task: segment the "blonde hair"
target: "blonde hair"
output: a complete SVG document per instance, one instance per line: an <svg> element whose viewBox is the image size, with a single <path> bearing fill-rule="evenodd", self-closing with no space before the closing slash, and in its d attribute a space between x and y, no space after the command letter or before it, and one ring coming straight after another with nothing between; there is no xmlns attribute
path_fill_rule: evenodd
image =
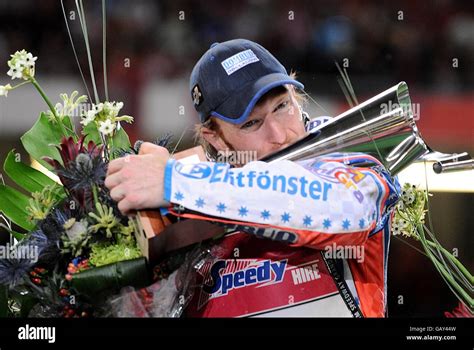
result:
<svg viewBox="0 0 474 350"><path fill-rule="evenodd" d="M218 151L208 142L207 142L203 136L203 130L204 128L217 131L219 127L215 120L212 116L203 123L196 124L194 128L194 139L196 143L202 146L209 160L215 160L218 155ZM296 101L301 107L307 100L306 94L292 87L291 91L293 91ZM296 79L296 73L291 71L290 76L291 79ZM263 100L261 98L259 102Z"/></svg>

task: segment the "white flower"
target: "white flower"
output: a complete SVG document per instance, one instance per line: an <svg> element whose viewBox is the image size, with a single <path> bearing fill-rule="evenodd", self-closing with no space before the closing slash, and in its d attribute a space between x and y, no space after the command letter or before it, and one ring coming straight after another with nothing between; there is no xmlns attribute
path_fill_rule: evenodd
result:
<svg viewBox="0 0 474 350"><path fill-rule="evenodd" d="M397 235L401 234L401 229L397 222L395 221L392 222L391 230L393 235Z"/></svg>
<svg viewBox="0 0 474 350"><path fill-rule="evenodd" d="M70 97L69 98L67 94L60 94L60 97L63 101L61 116L73 116L74 113L76 108L82 103L87 101L87 96L83 95L79 96L76 100L77 94L78 96L78 91L73 91Z"/></svg>
<svg viewBox="0 0 474 350"><path fill-rule="evenodd" d="M407 225L406 221L400 220L395 220L397 219L393 220L391 227L393 236L394 235L398 235L402 233L407 226Z"/></svg>
<svg viewBox="0 0 474 350"><path fill-rule="evenodd" d="M111 118L116 118L121 108L123 108L123 102L118 102L118 103L114 101L115 102L106 102L107 106L107 110L109 111L109 117Z"/></svg>
<svg viewBox="0 0 474 350"><path fill-rule="evenodd" d="M116 122L124 121L128 123L132 123L134 119L133 118L133 117L126 115L125 115L118 117L114 118Z"/></svg>
<svg viewBox="0 0 474 350"><path fill-rule="evenodd" d="M9 68L11 69L6 74L12 77L12 80L15 79L23 78L23 67L19 66L21 65L16 65Z"/></svg>
<svg viewBox="0 0 474 350"><path fill-rule="evenodd" d="M8 91L12 89L11 85L9 84L8 84L4 86L0 85L0 96L3 96L7 97Z"/></svg>
<svg viewBox="0 0 474 350"><path fill-rule="evenodd" d="M96 114L94 110L93 109L88 111L87 112L84 118L84 115L80 123L85 126L86 126L91 122L95 120Z"/></svg>
<svg viewBox="0 0 474 350"><path fill-rule="evenodd" d="M56 103L55 108L56 115L61 116L59 115L64 115L63 112L64 112L64 108L62 104L60 103Z"/></svg>
<svg viewBox="0 0 474 350"><path fill-rule="evenodd" d="M415 186L410 187L406 186L405 187L404 189L403 189L401 197L404 204L409 205L413 204L415 202L416 196L416 192L415 194L416 188Z"/></svg>
<svg viewBox="0 0 474 350"><path fill-rule="evenodd" d="M34 64L34 63L37 59L37 57L35 57L30 53L26 53L26 55L22 56L22 60L28 65Z"/></svg>
<svg viewBox="0 0 474 350"><path fill-rule="evenodd" d="M94 103L92 107L92 109L96 112L94 113L98 114L103 111L104 107L104 104L102 103L100 103L96 105Z"/></svg>
<svg viewBox="0 0 474 350"><path fill-rule="evenodd" d="M83 116L81 123L85 126L89 124L90 122L95 121L95 123L99 125L99 130L102 134L107 135L112 133L119 128L119 122L123 121L129 123L133 123L133 117L125 115L118 117L118 113L123 106L123 102L113 102L105 101L105 102L96 104L92 104L91 110L87 112L87 114Z"/></svg>
<svg viewBox="0 0 474 350"><path fill-rule="evenodd" d="M112 123L110 119L108 119L99 123L99 131L104 135L108 135L112 133L115 129L116 127L115 123Z"/></svg>
<svg viewBox="0 0 474 350"><path fill-rule="evenodd" d="M23 50L15 52L16 53L10 56L13 57L8 61L8 65L10 70L6 73L14 79L19 78L26 80L30 79L30 78L34 77L35 67L35 61L38 59L30 53Z"/></svg>

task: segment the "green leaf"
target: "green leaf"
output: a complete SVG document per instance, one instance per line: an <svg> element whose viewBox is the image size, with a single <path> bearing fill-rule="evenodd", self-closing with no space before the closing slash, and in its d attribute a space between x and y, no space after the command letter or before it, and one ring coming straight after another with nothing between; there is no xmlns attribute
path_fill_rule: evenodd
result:
<svg viewBox="0 0 474 350"><path fill-rule="evenodd" d="M148 272L146 266L146 259L143 257L140 258L123 261L99 267L95 267L79 273L74 274L71 283L74 288L84 297L96 302L103 297L114 293L118 293L120 289L126 286L133 286L137 288L144 287L150 282Z"/></svg>
<svg viewBox="0 0 474 350"><path fill-rule="evenodd" d="M0 227L1 227L8 231L13 237L19 241L23 240L27 235L27 234L17 232L13 230L12 230L7 226L2 223L0 223Z"/></svg>
<svg viewBox="0 0 474 350"><path fill-rule="evenodd" d="M103 143L101 139L100 134L95 124L96 123L90 123L85 127L83 129L83 135L87 135L84 143L87 144L91 140L98 145ZM130 147L130 143L128 135L122 126L118 131L116 131L114 136L112 139L114 147L118 149L119 148L127 149Z"/></svg>
<svg viewBox="0 0 474 350"><path fill-rule="evenodd" d="M24 189L30 192L38 192L42 191L44 187L56 184L53 180L39 171L19 161L16 161L15 157L14 150L9 152L3 166L4 170L9 177L18 185Z"/></svg>
<svg viewBox="0 0 474 350"><path fill-rule="evenodd" d="M130 141L128 135L122 126L115 134L113 138L113 144L114 150L119 149L123 149L128 150L131 146Z"/></svg>
<svg viewBox="0 0 474 350"><path fill-rule="evenodd" d="M86 146L89 141L92 141L97 145L103 144L100 135L96 126L94 122L90 122L88 125L83 128L82 133L83 135L87 135L85 136L84 143Z"/></svg>
<svg viewBox="0 0 474 350"><path fill-rule="evenodd" d="M128 150L131 146L130 141L128 135L122 126L118 131L116 131L114 136L112 139L111 146L113 147L112 151L119 149L123 149ZM90 122L87 126L83 128L83 134L86 135L84 144L86 144L92 140L96 145L103 144L101 139L100 134L94 122Z"/></svg>
<svg viewBox="0 0 474 350"><path fill-rule="evenodd" d="M27 235L27 234L20 233L13 230L9 230L9 232L13 237L19 241L23 240Z"/></svg>
<svg viewBox="0 0 474 350"><path fill-rule="evenodd" d="M12 221L25 230L30 231L34 229L35 225L29 218L26 209L29 203L29 197L10 187L0 184L0 210Z"/></svg>
<svg viewBox="0 0 474 350"><path fill-rule="evenodd" d="M22 143L26 151L36 160L51 171L52 167L41 158L45 157L49 157L57 160L61 162L61 158L57 149L55 146L59 145L63 136L60 126L50 121L45 113L41 113L39 118L30 130L25 133L21 138ZM69 117L64 117L63 124L72 130L72 125ZM70 136L74 135L74 133L70 132Z"/></svg>

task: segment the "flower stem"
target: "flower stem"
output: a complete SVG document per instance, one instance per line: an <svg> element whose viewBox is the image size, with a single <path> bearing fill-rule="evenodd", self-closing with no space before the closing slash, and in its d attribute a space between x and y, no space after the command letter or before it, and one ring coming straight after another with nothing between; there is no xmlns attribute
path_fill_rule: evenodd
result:
<svg viewBox="0 0 474 350"><path fill-rule="evenodd" d="M109 139L110 149L109 156L110 154L110 159L114 159L113 158L114 147L113 136L114 138L115 132L114 135L112 135Z"/></svg>
<svg viewBox="0 0 474 350"><path fill-rule="evenodd" d="M428 241L424 235L423 225L419 224L417 226L417 230L420 237L420 240L426 253L427 253L430 259L433 263L443 279L458 298L463 299L471 308L473 304L473 300L466 292L456 281L450 273L446 269L437 259L430 250L428 246Z"/></svg>
<svg viewBox="0 0 474 350"><path fill-rule="evenodd" d="M109 147L107 140L107 136L103 134L103 133L99 131L99 133L103 146L104 146L103 149L105 161L109 161L110 159L109 155L109 151L108 147Z"/></svg>
<svg viewBox="0 0 474 350"><path fill-rule="evenodd" d="M428 240L426 242L431 246L435 248L439 248L444 254L447 257L459 268L467 279L472 283L473 277L461 262L453 255L447 250L443 247L432 242Z"/></svg>
<svg viewBox="0 0 474 350"><path fill-rule="evenodd" d="M29 83L29 81L25 81L21 83L10 88L12 89L9 90L13 90L19 87L28 83Z"/></svg>
<svg viewBox="0 0 474 350"><path fill-rule="evenodd" d="M40 94L50 109L57 122L59 122L59 119L56 113L56 111L51 102L44 92L43 90L38 83L34 78L31 78L31 83L33 84Z"/></svg>
<svg viewBox="0 0 474 350"><path fill-rule="evenodd" d="M434 235L425 224L422 227L422 230L424 226L424 232L426 231L431 238L431 242L428 238L426 241L429 245L429 248L437 253L442 254L449 259L450 264L454 267L455 277L463 280L464 283L467 280L470 285L472 291L472 285L474 282L473 277L470 273L457 258L453 255L447 250L439 243ZM442 259L441 255L440 254L440 258Z"/></svg>
<svg viewBox="0 0 474 350"><path fill-rule="evenodd" d="M449 274L451 276L466 290L471 289L472 291L472 282L469 282L468 280L453 262L452 260L445 256L443 252L436 247L431 247L431 245L428 245L428 249L431 251L432 255L446 270ZM426 241L429 243L429 240Z"/></svg>
<svg viewBox="0 0 474 350"><path fill-rule="evenodd" d="M457 290L456 291L467 304L471 307L473 306L473 300L468 294L457 282L452 276L440 262L430 255L430 258L434 264L440 274L451 289Z"/></svg>
<svg viewBox="0 0 474 350"><path fill-rule="evenodd" d="M63 124L59 117L57 116L55 108L52 104L48 97L46 95L41 87L38 83L35 78L30 78L31 83L33 84L44 100L50 109L50 110L53 115L55 120L59 125L64 136L68 137L68 134L65 129Z"/></svg>
<svg viewBox="0 0 474 350"><path fill-rule="evenodd" d="M96 185L93 184L91 187L92 187L92 189L94 201L95 204L99 203L98 199L98 195Z"/></svg>

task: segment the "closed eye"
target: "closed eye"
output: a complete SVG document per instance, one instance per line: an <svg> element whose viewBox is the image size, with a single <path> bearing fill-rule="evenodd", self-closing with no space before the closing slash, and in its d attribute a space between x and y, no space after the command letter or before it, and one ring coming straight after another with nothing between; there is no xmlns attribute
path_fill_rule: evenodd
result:
<svg viewBox="0 0 474 350"><path fill-rule="evenodd" d="M241 129L249 129L253 127L256 127L261 121L259 119L256 119L249 121L243 124L240 128Z"/></svg>
<svg viewBox="0 0 474 350"><path fill-rule="evenodd" d="M277 105L278 106L274 109L273 113L274 112L281 110L285 108L289 105L289 100L286 100L284 101Z"/></svg>

